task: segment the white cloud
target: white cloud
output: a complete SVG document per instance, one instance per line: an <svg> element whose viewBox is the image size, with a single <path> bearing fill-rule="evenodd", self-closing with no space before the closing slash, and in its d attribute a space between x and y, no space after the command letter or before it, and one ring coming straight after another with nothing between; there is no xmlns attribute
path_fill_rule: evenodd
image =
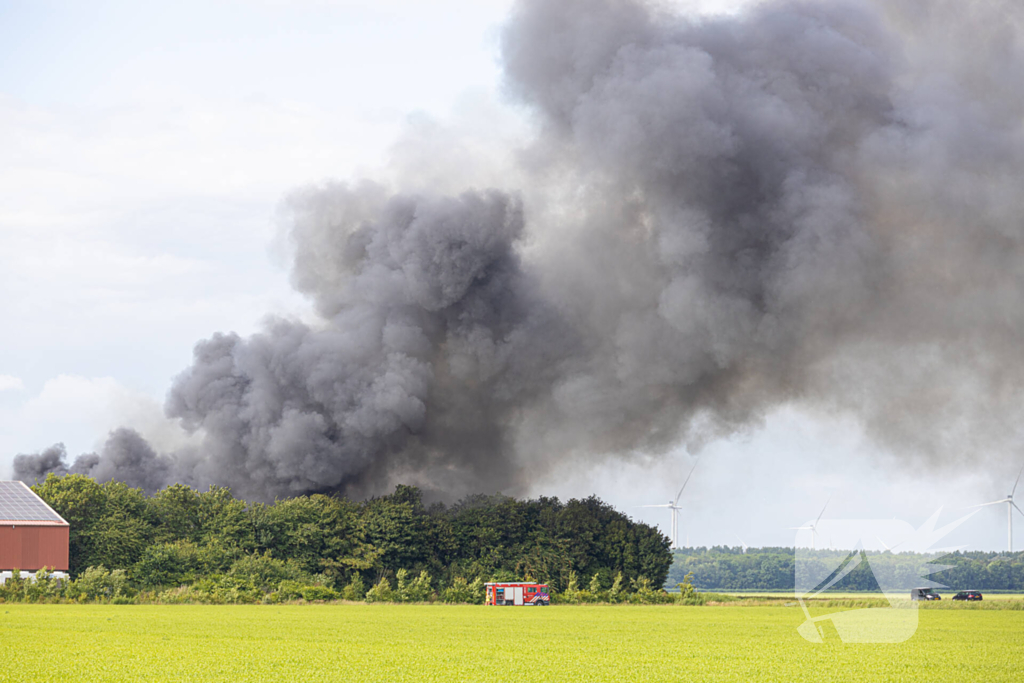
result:
<svg viewBox="0 0 1024 683"><path fill-rule="evenodd" d="M88 377L72 375L60 375L45 382L39 392L14 405L0 404L0 478L6 475L14 454L37 452L57 442L64 443L70 456L97 450L110 431L122 426L137 430L160 450L170 450L188 443L190 438L177 424L164 416L159 398L132 389L110 377Z"/></svg>
<svg viewBox="0 0 1024 683"><path fill-rule="evenodd" d="M18 377L7 375L0 375L0 392L5 391L19 391L24 389L23 381Z"/></svg>

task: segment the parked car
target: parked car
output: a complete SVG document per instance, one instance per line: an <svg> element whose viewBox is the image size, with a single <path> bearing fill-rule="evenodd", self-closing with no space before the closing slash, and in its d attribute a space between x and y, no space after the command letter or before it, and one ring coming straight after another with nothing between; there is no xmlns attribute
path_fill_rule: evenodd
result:
<svg viewBox="0 0 1024 683"><path fill-rule="evenodd" d="M916 588L911 590L911 600L917 600L934 601L941 600L941 596L931 588Z"/></svg>
<svg viewBox="0 0 1024 683"><path fill-rule="evenodd" d="M981 601L983 598L982 594L976 590L967 590L965 591L961 591L953 596L952 600L961 601Z"/></svg>

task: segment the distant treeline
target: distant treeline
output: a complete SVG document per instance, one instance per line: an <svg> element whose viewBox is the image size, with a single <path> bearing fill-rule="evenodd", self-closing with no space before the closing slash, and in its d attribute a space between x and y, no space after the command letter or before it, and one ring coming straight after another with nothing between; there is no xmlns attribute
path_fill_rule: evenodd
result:
<svg viewBox="0 0 1024 683"><path fill-rule="evenodd" d="M939 557L909 553L873 552L867 552L870 565L860 565L832 588L836 591L878 591L879 587L873 572L900 586L921 584L919 570L930 558L933 563L952 567L926 578L954 589L1024 591L1024 553L972 552L957 552ZM687 573L693 573L693 585L699 590L794 590L795 549L781 547L747 548L716 546L711 548L700 547L676 550L666 585L672 586L680 582ZM801 549L801 555L825 563L847 555L849 551L827 550L809 551Z"/></svg>
<svg viewBox="0 0 1024 683"><path fill-rule="evenodd" d="M323 588L319 596L363 599L367 592L413 598L461 595L470 603L482 598L482 581L530 579L548 583L558 592L578 583L609 589L616 585L624 595L637 586L658 587L665 583L672 560L667 539L655 528L635 522L595 497L562 503L556 498L518 500L503 496L471 496L452 506L423 504L419 489L399 485L393 494L360 502L324 495L299 496L270 504L250 503L233 497L228 489L213 487L204 493L182 485L173 485L151 496L117 482L101 484L81 475L50 476L32 489L70 523L70 573L77 579L92 566L99 586L121 582L117 591L153 591L192 585L230 596L240 591L249 597L284 591L285 597L313 586Z"/></svg>

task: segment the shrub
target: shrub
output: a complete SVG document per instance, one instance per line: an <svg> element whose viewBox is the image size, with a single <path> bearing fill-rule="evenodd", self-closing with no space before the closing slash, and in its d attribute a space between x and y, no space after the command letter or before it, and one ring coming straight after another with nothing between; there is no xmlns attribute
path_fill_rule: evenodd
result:
<svg viewBox="0 0 1024 683"><path fill-rule="evenodd" d="M365 601L370 603L377 602L396 602L397 596L386 576L385 576L374 586L368 591L365 597Z"/></svg>
<svg viewBox="0 0 1024 683"><path fill-rule="evenodd" d="M655 590L652 586L650 581L647 577L641 576L632 581L633 590L628 599L631 604L657 604L673 602L673 597L663 590Z"/></svg>
<svg viewBox="0 0 1024 683"><path fill-rule="evenodd" d="M130 597L129 592L128 579L124 570L118 569L110 571L101 565L87 568L68 588L68 596L84 600L94 599L107 600L122 596Z"/></svg>
<svg viewBox="0 0 1024 683"><path fill-rule="evenodd" d="M295 582L311 583L311 578L292 560L285 561L271 557L267 554L254 554L246 555L234 562L228 571L228 575L236 578L243 579L265 592L287 580Z"/></svg>
<svg viewBox="0 0 1024 683"><path fill-rule="evenodd" d="M553 598L555 602L569 604L578 604L584 601L584 597L578 585L578 578L575 571L570 571L569 576L568 585L564 591Z"/></svg>
<svg viewBox="0 0 1024 683"><path fill-rule="evenodd" d="M623 586L624 578L621 570L616 576L612 586L609 590L607 595L610 602L616 603L621 602L624 596Z"/></svg>
<svg viewBox="0 0 1024 683"><path fill-rule="evenodd" d="M34 580L26 582L23 587L23 591L26 599L30 602L43 602L55 600L62 596L64 589L63 580L54 578L51 571L46 567L44 567L35 573Z"/></svg>
<svg viewBox="0 0 1024 683"><path fill-rule="evenodd" d="M24 588L27 581L21 577L21 573L18 569L14 569L10 578L0 588L0 599L6 602L19 602L24 599Z"/></svg>
<svg viewBox="0 0 1024 683"><path fill-rule="evenodd" d="M338 598L338 593L334 590L328 587L320 585L305 586L301 592L303 599L310 601L321 601L334 600Z"/></svg>
<svg viewBox="0 0 1024 683"><path fill-rule="evenodd" d="M441 592L441 600L445 602L454 603L475 603L473 590L469 583L461 577L457 577L455 581ZM474 583L475 584L480 583L478 578Z"/></svg>
<svg viewBox="0 0 1024 683"><path fill-rule="evenodd" d="M290 580L281 581L275 594L279 600L293 600L302 599L302 592L306 585L297 581Z"/></svg>
<svg viewBox="0 0 1024 683"><path fill-rule="evenodd" d="M357 601L364 599L367 591L361 576L357 573L348 585L343 588L342 593L342 598L346 600Z"/></svg>
<svg viewBox="0 0 1024 683"><path fill-rule="evenodd" d="M189 541L177 541L172 543L165 543L153 545L147 548L139 561L132 569L133 578L142 585L155 587L179 585L192 582L198 573L202 564L196 544Z"/></svg>
<svg viewBox="0 0 1024 683"><path fill-rule="evenodd" d="M216 576L198 581L191 585L165 590L156 597L159 602L174 604L190 603L207 604L250 604L258 602L262 597L262 592L247 581L232 577L220 576Z"/></svg>
<svg viewBox="0 0 1024 683"><path fill-rule="evenodd" d="M599 572L596 572L592 575L588 590L594 600L599 601L603 600L605 596Z"/></svg>
<svg viewBox="0 0 1024 683"><path fill-rule="evenodd" d="M682 605L694 606L706 604L707 600L706 596L698 593L692 583L693 574L691 572L686 574L682 583L677 584L680 592L676 602Z"/></svg>
<svg viewBox="0 0 1024 683"><path fill-rule="evenodd" d="M398 586L397 591L399 600L403 602L424 602L429 601L432 595L431 578L428 572L422 570L419 576L411 582L407 581L407 570L401 569L397 574L397 578Z"/></svg>

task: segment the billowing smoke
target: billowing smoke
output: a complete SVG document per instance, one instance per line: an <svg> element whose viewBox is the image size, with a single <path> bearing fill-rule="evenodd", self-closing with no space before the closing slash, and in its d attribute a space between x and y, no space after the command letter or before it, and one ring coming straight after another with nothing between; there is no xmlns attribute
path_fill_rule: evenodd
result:
<svg viewBox="0 0 1024 683"><path fill-rule="evenodd" d="M134 433L120 429L98 455L83 456L68 468L60 451L17 457L16 476L30 480L50 471L80 471L153 489L173 481L229 486L256 499L327 489L370 495L401 479L456 494L475 488L515 490L550 462L659 452L757 424L765 412L787 403L852 414L895 455L950 461L968 451L1004 452L1019 443L1024 364L1019 361L1024 316L1024 12L1017 3L904 0L764 4L739 16L696 20L639 0L523 0L517 4L501 38L508 93L537 121L536 139L521 154L523 185L447 196L395 193L372 182L324 185L296 193L287 201L295 287L314 301L321 318L314 326L281 319L250 339L221 334L196 345L193 365L176 379L167 401L167 414L202 437L196 449L159 455Z"/></svg>

